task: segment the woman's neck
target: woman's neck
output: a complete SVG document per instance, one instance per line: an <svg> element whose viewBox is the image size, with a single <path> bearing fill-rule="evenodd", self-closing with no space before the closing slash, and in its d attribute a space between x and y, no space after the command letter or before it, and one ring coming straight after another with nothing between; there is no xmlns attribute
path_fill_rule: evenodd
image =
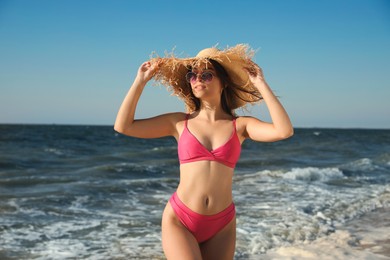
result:
<svg viewBox="0 0 390 260"><path fill-rule="evenodd" d="M202 102L200 110L199 109L197 117L198 116L205 119L209 121L216 121L220 119L224 119L228 117L229 115L222 109L221 105L217 105L204 102Z"/></svg>

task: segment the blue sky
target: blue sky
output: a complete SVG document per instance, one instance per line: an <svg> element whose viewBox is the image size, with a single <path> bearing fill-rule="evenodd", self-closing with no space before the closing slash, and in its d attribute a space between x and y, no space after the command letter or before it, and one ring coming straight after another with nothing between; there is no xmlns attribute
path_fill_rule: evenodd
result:
<svg viewBox="0 0 390 260"><path fill-rule="evenodd" d="M218 44L222 48L245 42L258 51L254 59L263 69L267 80L286 108L295 127L331 127L390 128L390 1L364 0L340 0L308 1L302 0L244 1L141 1L35 0L16 0L8 1L0 0L0 123L71 124L113 125L119 107L136 74L137 68L154 51L161 55L175 48L175 53L185 56L195 56L199 50ZM184 111L184 105L163 88L151 84L144 91L137 110L137 117L149 117L165 112ZM248 113L268 121L265 105L250 107Z"/></svg>

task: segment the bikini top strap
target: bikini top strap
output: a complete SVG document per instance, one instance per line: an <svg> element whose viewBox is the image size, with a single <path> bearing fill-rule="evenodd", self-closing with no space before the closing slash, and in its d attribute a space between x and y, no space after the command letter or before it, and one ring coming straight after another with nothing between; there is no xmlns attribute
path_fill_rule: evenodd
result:
<svg viewBox="0 0 390 260"><path fill-rule="evenodd" d="M237 117L234 117L232 121L233 121L234 131L236 132L237 131L236 126L236 121Z"/></svg>
<svg viewBox="0 0 390 260"><path fill-rule="evenodd" d="M185 127L187 127L188 120L190 115L191 114L187 113L185 119Z"/></svg>

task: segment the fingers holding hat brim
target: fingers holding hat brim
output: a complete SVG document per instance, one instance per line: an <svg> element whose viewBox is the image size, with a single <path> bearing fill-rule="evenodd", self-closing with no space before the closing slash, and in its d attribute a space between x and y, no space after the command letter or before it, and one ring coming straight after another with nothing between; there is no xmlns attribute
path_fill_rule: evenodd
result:
<svg viewBox="0 0 390 260"><path fill-rule="evenodd" d="M251 81L254 82L252 81L256 78L264 79L263 71L261 67L257 64L251 61L251 65L253 66L247 66L242 69L248 74L248 75Z"/></svg>

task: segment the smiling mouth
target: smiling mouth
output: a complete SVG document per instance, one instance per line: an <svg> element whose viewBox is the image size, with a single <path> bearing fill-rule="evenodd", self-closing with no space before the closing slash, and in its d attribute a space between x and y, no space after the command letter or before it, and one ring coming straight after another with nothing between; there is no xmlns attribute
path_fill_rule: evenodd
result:
<svg viewBox="0 0 390 260"><path fill-rule="evenodd" d="M196 86L192 89L196 91L197 91L205 89L205 86L199 85L197 86Z"/></svg>

